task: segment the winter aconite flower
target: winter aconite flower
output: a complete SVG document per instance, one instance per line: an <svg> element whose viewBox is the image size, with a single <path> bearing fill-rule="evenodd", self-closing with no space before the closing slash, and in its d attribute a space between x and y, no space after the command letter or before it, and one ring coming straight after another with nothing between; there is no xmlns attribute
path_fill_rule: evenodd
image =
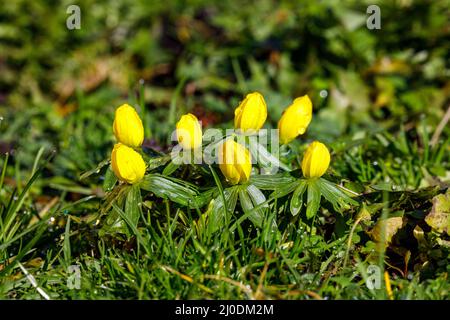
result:
<svg viewBox="0 0 450 320"><path fill-rule="evenodd" d="M285 110L280 120L279 121L278 126L280 137L280 141L284 144L286 144L305 132L312 118L312 103L307 94L306 95L295 99L293 103Z"/></svg>
<svg viewBox="0 0 450 320"><path fill-rule="evenodd" d="M325 173L328 168L330 161L330 154L327 148L324 144L317 141L315 141L309 145L306 151L302 161L302 167L303 175L308 178L312 178L321 177Z"/></svg>
<svg viewBox="0 0 450 320"><path fill-rule="evenodd" d="M195 149L201 146L202 142L202 129L200 124L196 116L190 113L182 116L176 125L176 132L178 141L185 151L186 150Z"/></svg>
<svg viewBox="0 0 450 320"><path fill-rule="evenodd" d="M220 145L218 152L220 170L229 182L234 185L240 183L248 182L252 168L251 159L251 154L247 148L231 139L228 139Z"/></svg>
<svg viewBox="0 0 450 320"><path fill-rule="evenodd" d="M121 143L117 143L114 147L111 156L111 162L112 168L117 178L122 181L131 184L138 182L142 179L145 173L146 167L145 163L141 155L133 149Z"/></svg>
<svg viewBox="0 0 450 320"><path fill-rule="evenodd" d="M266 120L267 116L267 107L263 97L260 93L255 92L246 95L246 97L235 110L235 117L234 121L236 130L237 128L244 132L250 132L259 130L264 124Z"/></svg>
<svg viewBox="0 0 450 320"><path fill-rule="evenodd" d="M138 147L142 144L144 137L144 130L142 122L138 114L135 109L131 106L127 104L124 104L115 110L115 117L113 125L113 130L117 140L121 143L131 147Z"/></svg>

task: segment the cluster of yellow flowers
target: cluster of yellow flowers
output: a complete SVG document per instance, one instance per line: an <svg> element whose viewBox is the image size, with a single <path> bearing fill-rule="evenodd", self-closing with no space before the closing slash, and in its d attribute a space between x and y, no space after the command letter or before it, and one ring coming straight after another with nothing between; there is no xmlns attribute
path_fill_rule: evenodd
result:
<svg viewBox="0 0 450 320"><path fill-rule="evenodd" d="M231 139L227 139L219 148L219 166L223 174L231 184L245 183L249 179L252 167L251 162L251 155L248 149ZM292 104L284 111L282 116L278 123L279 135L281 143L286 144L305 132L312 119L312 103L309 97L305 95L294 100ZM234 127L243 133L247 134L255 133L263 127L267 117L267 106L263 96L258 91L247 95L235 110ZM302 162L302 170L305 177L309 178L320 177L326 172L330 162L330 155L328 150L325 145L319 142L315 141L308 148ZM201 135L201 127L196 117L192 114L188 114L183 116L177 124L177 135L179 143L187 150L196 148L200 146L202 142Z"/></svg>
<svg viewBox="0 0 450 320"><path fill-rule="evenodd" d="M134 108L125 104L116 109L113 130L118 142L114 147L111 156L112 169L117 177L122 181L133 184L141 180L145 173L146 166L141 154L135 150L142 145L144 137L144 130L142 122ZM219 147L218 153L219 161L219 167L222 173L231 184L246 183L249 179L252 167L251 160L251 154L247 148L232 139L226 139ZM281 143L286 144L305 132L312 118L312 102L306 94L294 100L292 104L284 111L278 123L279 134ZM234 127L244 134L254 134L263 127L267 117L267 106L263 96L258 91L247 95L235 110ZM326 171L330 162L330 155L326 146L320 142L314 141L307 149L301 165L304 176L308 178L321 177ZM182 116L176 125L177 140L184 150L193 150L202 146L202 128L195 115L189 113Z"/></svg>
<svg viewBox="0 0 450 320"><path fill-rule="evenodd" d="M139 116L134 108L127 104L118 107L115 113L115 117L113 125L113 131L115 136L118 141L113 148L111 155L111 166L117 178L122 181L132 184L138 182L144 177L146 166L141 154L136 151L135 148L140 148L144 139L144 130L142 122Z"/></svg>

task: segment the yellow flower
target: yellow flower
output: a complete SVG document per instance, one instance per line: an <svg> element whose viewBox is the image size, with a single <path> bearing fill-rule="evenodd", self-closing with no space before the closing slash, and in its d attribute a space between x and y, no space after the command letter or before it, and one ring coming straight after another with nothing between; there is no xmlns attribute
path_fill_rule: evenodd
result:
<svg viewBox="0 0 450 320"><path fill-rule="evenodd" d="M190 113L182 116L176 125L176 129L177 137L178 141L185 150L195 149L201 146L202 142L202 129L200 124L196 116Z"/></svg>
<svg viewBox="0 0 450 320"><path fill-rule="evenodd" d="M249 179L252 167L251 160L251 155L248 149L231 139L228 139L220 145L218 152L219 166L221 171L226 178L231 184L235 185L235 184L247 182Z"/></svg>
<svg viewBox="0 0 450 320"><path fill-rule="evenodd" d="M138 182L142 179L145 173L146 167L145 163L141 155L137 152L131 148L121 143L117 143L114 147L111 154L111 162L112 168L117 178L122 181L131 184Z"/></svg>
<svg viewBox="0 0 450 320"><path fill-rule="evenodd" d="M258 131L263 126L266 120L267 116L267 107L263 97L260 93L254 92L246 95L246 97L235 110L235 119L234 121L236 129L240 129L244 132Z"/></svg>
<svg viewBox="0 0 450 320"><path fill-rule="evenodd" d="M325 173L328 168L330 161L330 154L327 148L324 144L317 141L315 141L309 145L306 151L302 161L302 167L303 175L308 178L312 178L321 177Z"/></svg>
<svg viewBox="0 0 450 320"><path fill-rule="evenodd" d="M286 144L305 132L312 118L312 103L307 94L306 95L295 99L293 103L284 111L282 116L279 121L278 126L280 137L280 141L284 144Z"/></svg>
<svg viewBox="0 0 450 320"><path fill-rule="evenodd" d="M121 143L131 147L138 147L142 144L144 137L144 130L142 122L138 114L135 109L131 106L127 104L124 104L115 110L115 117L113 125L113 130L117 140Z"/></svg>

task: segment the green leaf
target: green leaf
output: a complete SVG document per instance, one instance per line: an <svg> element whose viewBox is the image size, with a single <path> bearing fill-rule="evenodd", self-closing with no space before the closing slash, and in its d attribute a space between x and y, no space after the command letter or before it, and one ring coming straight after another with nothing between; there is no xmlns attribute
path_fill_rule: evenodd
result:
<svg viewBox="0 0 450 320"><path fill-rule="evenodd" d="M162 173L162 175L167 176L169 176L179 168L180 166L179 164L175 164L175 163L171 161L164 169Z"/></svg>
<svg viewBox="0 0 450 320"><path fill-rule="evenodd" d="M141 215L141 209L139 204L142 202L140 187L137 185L133 185L129 190L126 198L125 207L125 213L129 218L130 222L134 225L133 226L137 227L139 219Z"/></svg>
<svg viewBox="0 0 450 320"><path fill-rule="evenodd" d="M249 149L252 155L257 161L260 167L268 169L270 171L278 170L279 167L286 171L292 171L287 165L283 163L276 157L269 152L265 147L258 143L249 143Z"/></svg>
<svg viewBox="0 0 450 320"><path fill-rule="evenodd" d="M117 177L115 175L111 167L112 166L109 166L105 174L103 185L103 190L106 192L108 192L112 190L117 181Z"/></svg>
<svg viewBox="0 0 450 320"><path fill-rule="evenodd" d="M244 212L248 212L252 210L253 208L253 204L246 190L240 190L239 193L239 198L241 206ZM249 215L249 218L256 226L261 227L262 223L262 219L261 219L256 215L255 217L251 217L251 219Z"/></svg>
<svg viewBox="0 0 450 320"><path fill-rule="evenodd" d="M251 198L254 205L256 206L261 204L265 202L266 200L265 196L264 195L255 185L249 184L247 188L247 191ZM263 206L263 208L268 208L267 204L266 206Z"/></svg>
<svg viewBox="0 0 450 320"><path fill-rule="evenodd" d="M147 163L147 170L153 170L157 168L166 164L167 162L171 160L170 156L166 155L158 157L150 158ZM167 168L166 166L165 170ZM168 175L170 175L169 173Z"/></svg>
<svg viewBox="0 0 450 320"><path fill-rule="evenodd" d="M274 190L285 187L292 183L297 182L297 179L296 179L287 173L280 173L272 175L259 175L251 176L250 183L254 185L258 188L262 190Z"/></svg>
<svg viewBox="0 0 450 320"><path fill-rule="evenodd" d="M270 194L269 198L271 199L275 199L283 197L293 192L298 186L300 182L300 180L294 182L283 185L276 189Z"/></svg>
<svg viewBox="0 0 450 320"><path fill-rule="evenodd" d="M213 208L208 218L208 229L209 235L213 233L223 226L225 215L224 204L220 193L214 200ZM238 186L232 186L234 187L227 188L223 190L225 201L227 205L228 214L231 215L232 212L234 212L236 206L238 194Z"/></svg>
<svg viewBox="0 0 450 320"><path fill-rule="evenodd" d="M110 163L110 159L109 158L102 161L98 164L96 168L90 170L84 173L80 176L80 180L83 180L95 173L99 173L101 169Z"/></svg>
<svg viewBox="0 0 450 320"><path fill-rule="evenodd" d="M290 203L290 210L292 215L295 216L299 213L303 205L303 195L306 189L307 184L305 180L300 180L297 187L293 193Z"/></svg>
<svg viewBox="0 0 450 320"><path fill-rule="evenodd" d="M147 246L148 242L142 237L142 235L137 228L137 226L133 223L128 215L119 207L114 203L113 202L112 206L114 210L122 219L121 221L124 221L131 231L131 233L135 235L139 243L142 244L148 254L151 254L150 253Z"/></svg>
<svg viewBox="0 0 450 320"><path fill-rule="evenodd" d="M318 181L316 180L311 180L313 181L308 181L307 186L308 190L307 191L307 206L306 215L307 219L310 219L315 216L320 206L321 194L316 182Z"/></svg>
<svg viewBox="0 0 450 320"><path fill-rule="evenodd" d="M117 209L115 209L119 207L117 205L113 203L111 212L109 212L106 222L101 229L99 233L100 237L101 236L105 234L112 234L119 233L126 234L128 237L130 234L128 228L127 230L127 225L126 221L122 218L121 217ZM130 220L128 216L127 215L128 220Z"/></svg>
<svg viewBox="0 0 450 320"><path fill-rule="evenodd" d="M337 185L322 178L317 180L317 185L323 197L329 201L333 206L334 210L341 213L343 209L347 209L349 206L349 204L358 205L358 202L353 199L343 192Z"/></svg>
<svg viewBox="0 0 450 320"><path fill-rule="evenodd" d="M195 200L198 207L199 208L203 207L209 203L210 203L211 200L216 197L218 192L218 188L216 187L212 187L203 192L199 193L196 197Z"/></svg>
<svg viewBox="0 0 450 320"><path fill-rule="evenodd" d="M71 257L70 234L70 216L68 216L65 228L64 238L63 245L64 261L67 267L68 266L70 265Z"/></svg>
<svg viewBox="0 0 450 320"><path fill-rule="evenodd" d="M244 212L248 214L248 217L256 227L261 227L264 219L264 214L268 206L264 206L260 208L254 208L257 206L265 202L266 201L265 197L259 189L255 186L250 184L245 189L241 188L239 192L239 197L242 208Z"/></svg>
<svg viewBox="0 0 450 320"><path fill-rule="evenodd" d="M165 177L161 175L157 174L150 174L145 176L143 180L140 184L141 189L152 192L157 196L166 199L168 199L184 206L194 207L198 206L196 198L198 195L198 191L196 187L182 180L169 177Z"/></svg>
<svg viewBox="0 0 450 320"><path fill-rule="evenodd" d="M388 182L383 182L369 186L373 189L379 191L388 191L390 192L395 190L395 186L392 183Z"/></svg>

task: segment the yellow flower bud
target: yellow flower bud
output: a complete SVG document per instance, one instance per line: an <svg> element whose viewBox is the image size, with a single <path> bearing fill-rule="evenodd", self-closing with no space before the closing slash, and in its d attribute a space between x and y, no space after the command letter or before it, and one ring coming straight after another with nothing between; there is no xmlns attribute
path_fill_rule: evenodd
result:
<svg viewBox="0 0 450 320"><path fill-rule="evenodd" d="M306 95L295 99L293 103L284 111L282 116L278 123L278 127L280 136L280 140L283 144L287 144L294 139L299 135L304 134L312 118L312 103L307 94Z"/></svg>
<svg viewBox="0 0 450 320"><path fill-rule="evenodd" d="M144 130L142 122L138 114L135 109L131 106L127 104L124 104L115 110L115 117L113 125L113 131L116 138L119 142L128 146L133 147L138 147L142 144L144 137Z"/></svg>
<svg viewBox="0 0 450 320"><path fill-rule="evenodd" d="M324 144L317 141L315 141L309 145L306 151L302 161L302 167L303 175L308 178L312 178L321 177L325 173L329 166L330 162L330 154L327 148Z"/></svg>
<svg viewBox="0 0 450 320"><path fill-rule="evenodd" d="M117 143L114 147L111 154L111 162L112 168L117 178L122 181L131 184L138 182L142 179L145 173L146 167L145 163L141 155L137 152L131 148L121 143Z"/></svg>
<svg viewBox="0 0 450 320"><path fill-rule="evenodd" d="M184 150L195 149L201 146L202 142L202 129L200 124L196 116L190 113L182 116L176 125L176 132L178 141Z"/></svg>
<svg viewBox="0 0 450 320"><path fill-rule="evenodd" d="M247 94L246 97L235 110L235 118L234 122L235 126L235 129L239 129L245 132L257 131L263 126L266 120L267 116L267 107L264 99L262 95L257 92Z"/></svg>
<svg viewBox="0 0 450 320"><path fill-rule="evenodd" d="M228 139L220 145L218 152L219 166L222 173L231 184L235 185L235 184L247 182L249 179L252 167L251 160L251 154L247 148L231 139Z"/></svg>

